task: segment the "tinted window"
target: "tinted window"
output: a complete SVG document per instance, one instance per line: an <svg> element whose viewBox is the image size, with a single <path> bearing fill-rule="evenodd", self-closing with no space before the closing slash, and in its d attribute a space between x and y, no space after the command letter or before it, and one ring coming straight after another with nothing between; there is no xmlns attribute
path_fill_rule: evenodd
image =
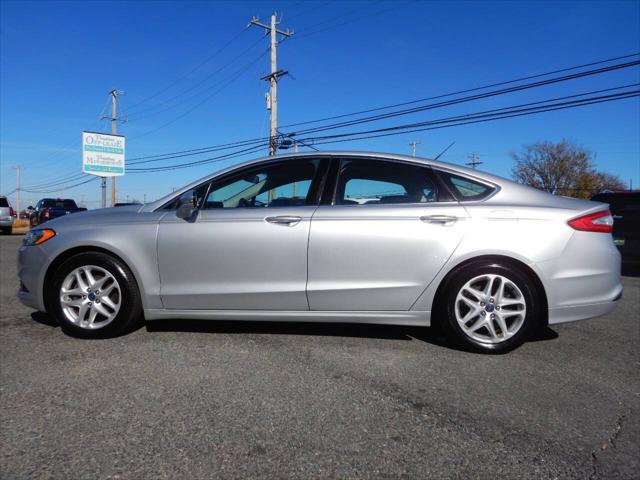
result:
<svg viewBox="0 0 640 480"><path fill-rule="evenodd" d="M438 191L432 174L429 168L405 163L377 160L362 159L342 160L336 191L335 205L400 204L425 203L438 201Z"/></svg>
<svg viewBox="0 0 640 480"><path fill-rule="evenodd" d="M439 171L438 173L459 201L471 201L480 200L486 197L493 192L494 188L486 184L468 178L453 174Z"/></svg>
<svg viewBox="0 0 640 480"><path fill-rule="evenodd" d="M314 202L310 197L311 185L318 167L318 160L297 160L265 165L249 169L220 181L213 183L202 208L250 208L296 206L304 206Z"/></svg>
<svg viewBox="0 0 640 480"><path fill-rule="evenodd" d="M8 200L7 202L7 198L3 197L0 197L0 207L9 207Z"/></svg>
<svg viewBox="0 0 640 480"><path fill-rule="evenodd" d="M78 207L77 206L74 200L66 199L61 202L63 204L57 206L61 206L65 209L75 209Z"/></svg>

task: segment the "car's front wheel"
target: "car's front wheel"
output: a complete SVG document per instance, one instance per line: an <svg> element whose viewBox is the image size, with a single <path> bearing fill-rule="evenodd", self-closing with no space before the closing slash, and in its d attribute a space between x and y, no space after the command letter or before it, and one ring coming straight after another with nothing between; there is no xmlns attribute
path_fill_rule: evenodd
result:
<svg viewBox="0 0 640 480"><path fill-rule="evenodd" d="M508 264L479 262L470 264L456 270L450 276L440 299L439 320L448 338L463 348L486 353L503 353L514 349L524 343L541 324L543 308L540 296L530 278L520 269Z"/></svg>
<svg viewBox="0 0 640 480"><path fill-rule="evenodd" d="M56 319L63 330L70 335L88 338L102 338L116 336L126 332L134 327L141 317L141 301L137 284L129 268L116 258L100 252L88 252L74 255L62 263L55 272L49 285L47 309Z"/></svg>

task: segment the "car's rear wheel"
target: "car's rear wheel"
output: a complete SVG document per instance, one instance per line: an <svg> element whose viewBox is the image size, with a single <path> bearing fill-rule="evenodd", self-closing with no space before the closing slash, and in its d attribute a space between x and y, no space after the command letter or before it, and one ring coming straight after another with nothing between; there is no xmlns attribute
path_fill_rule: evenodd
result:
<svg viewBox="0 0 640 480"><path fill-rule="evenodd" d="M120 335L133 328L141 317L141 304L139 290L133 275L126 265L112 256L98 252L88 252L75 255L65 261L57 268L50 283L47 307L65 332L71 335L87 338L102 338Z"/></svg>
<svg viewBox="0 0 640 480"><path fill-rule="evenodd" d="M480 262L463 266L450 274L440 299L439 320L448 338L463 348L486 353L505 353L523 344L542 323L542 301L534 283L522 270L509 264Z"/></svg>

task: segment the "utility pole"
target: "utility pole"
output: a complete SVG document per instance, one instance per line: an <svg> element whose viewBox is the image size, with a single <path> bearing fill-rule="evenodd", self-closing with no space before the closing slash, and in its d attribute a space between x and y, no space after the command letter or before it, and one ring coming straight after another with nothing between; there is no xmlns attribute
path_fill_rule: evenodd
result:
<svg viewBox="0 0 640 480"><path fill-rule="evenodd" d="M479 157L476 152L473 152L471 156L469 157L471 161L465 164L468 165L469 165L475 170L478 165L483 164L483 162L479 161Z"/></svg>
<svg viewBox="0 0 640 480"><path fill-rule="evenodd" d="M412 156L415 157L416 155L416 146L422 142L412 141L408 143L412 148Z"/></svg>
<svg viewBox="0 0 640 480"><path fill-rule="evenodd" d="M106 177L102 176L101 179L101 208L106 208Z"/></svg>
<svg viewBox="0 0 640 480"><path fill-rule="evenodd" d="M111 135L117 135L117 121L120 120L125 121L125 120L117 117L117 97L125 92L113 88L109 93L112 101L111 117L102 117L103 119L107 119L111 121ZM111 185L110 206L114 207L116 200L116 176L111 176ZM106 207L106 178L102 176L102 204L103 208Z"/></svg>
<svg viewBox="0 0 640 480"><path fill-rule="evenodd" d="M289 72L277 69L277 34L287 37L291 37L294 32L288 30L284 31L277 28L278 22L276 13L272 13L271 17L270 26L260 22L257 17L253 17L248 26L254 25L262 28L270 33L271 71L271 73L260 79L269 81L270 85L270 92L268 98L268 108L270 112L270 132L269 155L273 156L276 155L277 149L277 87L278 79Z"/></svg>
<svg viewBox="0 0 640 480"><path fill-rule="evenodd" d="M112 135L117 134L117 98L118 92L114 88L110 93L112 100L111 126L111 131ZM111 177L111 191L110 206L114 207L116 200L116 177L115 175Z"/></svg>
<svg viewBox="0 0 640 480"><path fill-rule="evenodd" d="M16 170L16 211L17 213L19 219L20 217L20 201L21 179L21 172L22 168L21 164L16 166L11 167Z"/></svg>

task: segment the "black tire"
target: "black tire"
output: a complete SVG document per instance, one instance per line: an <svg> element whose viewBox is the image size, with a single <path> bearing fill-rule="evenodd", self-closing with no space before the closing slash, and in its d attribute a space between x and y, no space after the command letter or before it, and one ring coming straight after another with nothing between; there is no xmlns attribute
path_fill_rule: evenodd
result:
<svg viewBox="0 0 640 480"><path fill-rule="evenodd" d="M2 227L1 230L2 235L10 235L12 232L12 227Z"/></svg>
<svg viewBox="0 0 640 480"><path fill-rule="evenodd" d="M142 305L138 285L130 269L121 261L107 254L99 252L87 252L75 255L63 262L56 270L49 283L50 287L47 302L47 310L57 321L63 331L68 335L81 338L108 338L118 336L130 332L142 321ZM64 315L59 299L59 293L63 282L66 276L75 269L85 265L94 265L105 269L117 280L122 295L120 308L114 319L104 327L92 330L86 329L74 324Z"/></svg>
<svg viewBox="0 0 640 480"><path fill-rule="evenodd" d="M447 276L437 300L436 311L436 320L442 328L447 338L453 343L464 350L482 353L499 354L508 352L520 346L532 336L543 324L544 303L534 283L522 269L507 262L493 261L480 261L464 265L454 270ZM457 295L465 284L476 277L484 274L495 274L503 276L515 284L520 290L526 304L526 313L521 327L514 335L498 343L491 343L479 341L466 334L460 326L456 318L455 305Z"/></svg>

